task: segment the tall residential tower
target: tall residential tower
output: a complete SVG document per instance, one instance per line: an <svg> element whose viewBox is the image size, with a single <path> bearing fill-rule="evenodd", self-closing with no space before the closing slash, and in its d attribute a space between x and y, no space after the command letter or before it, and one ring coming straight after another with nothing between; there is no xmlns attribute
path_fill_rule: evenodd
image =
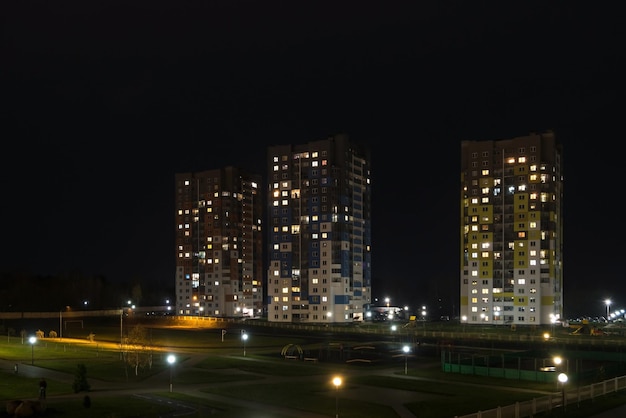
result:
<svg viewBox="0 0 626 418"><path fill-rule="evenodd" d="M283 145L268 148L268 248L269 264L267 278L268 322L346 323L363 320L365 311L371 302L371 206L370 159L369 150L350 141L347 136L339 135L323 140L310 142L302 145Z"/></svg>
<svg viewBox="0 0 626 418"><path fill-rule="evenodd" d="M531 325L552 324L563 315L563 205L562 148L552 131L515 138L491 141L463 141L461 147L462 160L461 181L461 252L460 291L461 321L471 324L502 324Z"/></svg>
<svg viewBox="0 0 626 418"><path fill-rule="evenodd" d="M236 317L260 316L263 308L263 239L261 230L264 207L260 189L261 177L233 167L218 169L194 173L179 173L175 175L175 210L176 308L176 315Z"/></svg>

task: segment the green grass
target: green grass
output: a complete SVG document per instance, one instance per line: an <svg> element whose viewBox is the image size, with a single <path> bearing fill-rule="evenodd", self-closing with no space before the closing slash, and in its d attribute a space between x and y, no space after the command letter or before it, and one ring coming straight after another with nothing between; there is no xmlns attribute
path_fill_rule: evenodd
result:
<svg viewBox="0 0 626 418"><path fill-rule="evenodd" d="M36 366L73 375L79 363L86 364L88 381L104 382L110 387L146 388L165 401L147 401L137 396L116 394L112 396L105 391L73 393L71 378L63 380L48 379L47 416L68 418L85 417L84 398L87 394L92 401L88 416L95 418L159 417L174 410L173 402L186 402L214 418L234 417L286 418L290 415L268 409L265 416L260 417L257 409L242 403L246 400L333 416L338 399L342 418L398 418L392 408L379 402L375 394L367 400L350 398L347 394L352 390L366 390L376 394L388 388L413 392L417 399L404 405L418 418L447 418L511 404L541 396L540 391L550 391L555 388L550 384L443 373L437 359L416 358L411 361L408 375L422 379L404 379L403 365L398 362L397 376L380 376L375 372L390 365L355 365L302 362L282 359L279 352L286 344L298 344L311 350L318 344L299 336L277 338L253 334L247 343L247 357L242 357L242 345L236 333L228 333L222 343L220 330L152 329L150 335L152 344L165 350L154 350L152 366L140 369L138 375L120 359L119 346L107 342L119 342L119 328L112 326L87 331L96 333L96 342L76 344L68 341L42 339L34 348L15 337L8 339L0 338L0 358L25 365L30 364L32 355ZM0 382L0 400L36 399L39 376L16 375L7 369ZM584 417L626 401L626 395L619 394L568 407L568 417ZM208 398L180 393L175 390L186 385L192 385L208 395L218 395L225 398ZM338 392L329 381L335 373L347 376ZM177 361L172 370L165 359L169 352L177 352ZM187 362L200 353L205 357L192 368L185 366ZM167 390L169 373L173 373L175 392L171 393ZM506 386L522 388L532 392L507 391ZM237 398L239 406L226 402L227 398ZM431 362L427 368L419 362Z"/></svg>

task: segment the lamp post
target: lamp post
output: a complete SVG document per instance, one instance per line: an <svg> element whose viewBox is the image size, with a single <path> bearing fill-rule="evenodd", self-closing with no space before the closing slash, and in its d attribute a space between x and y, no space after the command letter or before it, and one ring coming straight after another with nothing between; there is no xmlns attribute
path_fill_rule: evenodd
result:
<svg viewBox="0 0 626 418"><path fill-rule="evenodd" d="M403 351L405 355L404 374L407 375L407 360L408 354L410 350L410 349L408 345L404 345L403 347Z"/></svg>
<svg viewBox="0 0 626 418"><path fill-rule="evenodd" d="M463 325L463 333L465 333L465 328L467 321L467 317L468 316L464 315L461 317L461 321Z"/></svg>
<svg viewBox="0 0 626 418"><path fill-rule="evenodd" d="M568 375L564 373L560 373L558 376L558 380L561 384L562 390L562 402L563 410L565 413L566 409L566 400L564 386L565 384L568 380Z"/></svg>
<svg viewBox="0 0 626 418"><path fill-rule="evenodd" d="M335 417L338 418L339 418L338 399L338 395L339 387L341 386L342 382L342 381L341 377L337 376L335 377L334 377L332 382L334 385L336 389L336 404L335 413L336 411Z"/></svg>
<svg viewBox="0 0 626 418"><path fill-rule="evenodd" d="M170 394L173 390L173 369L176 359L175 355L170 354L167 358L167 361L170 365L170 372L169 389Z"/></svg>
<svg viewBox="0 0 626 418"><path fill-rule="evenodd" d="M124 310L123 306L120 310L120 361L123 357L123 316Z"/></svg>
<svg viewBox="0 0 626 418"><path fill-rule="evenodd" d="M560 366L562 362L562 358L560 356L556 356L553 358L553 362L555 366L555 371L558 373L560 370ZM557 391L558 389L558 381L560 381L560 375L558 375L557 378Z"/></svg>
<svg viewBox="0 0 626 418"><path fill-rule="evenodd" d="M243 355L245 358L246 354L246 342L248 338L248 337L247 333L243 332L241 337L243 342Z"/></svg>
<svg viewBox="0 0 626 418"><path fill-rule="evenodd" d="M606 299L605 301L606 309L606 318L607 322L609 321L610 311L610 307L611 303L612 303L610 299Z"/></svg>
<svg viewBox="0 0 626 418"><path fill-rule="evenodd" d="M31 345L31 365L34 365L34 346L37 340L38 339L34 336L29 337L29 341Z"/></svg>

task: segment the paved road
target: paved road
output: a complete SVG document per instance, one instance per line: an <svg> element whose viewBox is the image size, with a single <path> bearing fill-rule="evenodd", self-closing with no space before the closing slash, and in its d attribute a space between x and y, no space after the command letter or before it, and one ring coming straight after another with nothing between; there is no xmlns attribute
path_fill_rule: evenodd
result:
<svg viewBox="0 0 626 418"><path fill-rule="evenodd" d="M605 411L593 416L589 417L590 418L622 418L626 417L626 405L622 405L621 407L615 408L611 410Z"/></svg>

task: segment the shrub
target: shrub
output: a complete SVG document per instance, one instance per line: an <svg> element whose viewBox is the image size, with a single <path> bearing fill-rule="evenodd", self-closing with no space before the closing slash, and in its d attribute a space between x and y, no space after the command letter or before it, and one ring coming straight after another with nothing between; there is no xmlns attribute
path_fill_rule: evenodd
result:
<svg viewBox="0 0 626 418"><path fill-rule="evenodd" d="M72 386L75 394L82 391L90 391L90 385L87 380L86 375L87 374L86 370L86 366L83 364L78 364L77 369L75 375L75 379Z"/></svg>

